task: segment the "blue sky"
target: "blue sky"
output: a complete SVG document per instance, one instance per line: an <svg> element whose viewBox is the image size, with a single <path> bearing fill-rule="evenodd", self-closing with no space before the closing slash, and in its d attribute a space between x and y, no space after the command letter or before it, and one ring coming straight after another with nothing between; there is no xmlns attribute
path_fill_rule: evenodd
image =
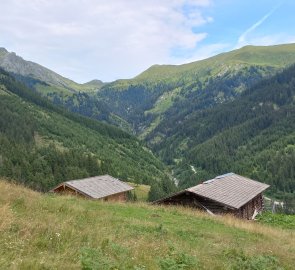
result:
<svg viewBox="0 0 295 270"><path fill-rule="evenodd" d="M94 79L100 79L104 81L110 81L121 78L132 78L154 64L177 64L186 63L206 58L222 52L238 48L248 44L255 45L270 45L295 42L295 1L289 0L259 0L253 1L229 0L80 0L0 0L1 11L0 24L0 47L4 47L28 60L34 61L78 82L84 82Z"/></svg>
<svg viewBox="0 0 295 270"><path fill-rule="evenodd" d="M272 1L268 0L250 1L243 1L221 0L219 1L215 1L211 8L209 8L205 11L214 19L213 23L204 26L202 30L208 32L208 37L204 40L203 44L221 43L228 44L230 49L235 46L239 47L245 44L250 44L254 43L258 45L267 45L267 39L269 44L275 44L282 39L282 42L293 40L295 31L291 28L295 21L293 13L295 6L295 2L291 0L289 1ZM239 38L245 34L245 41L240 43L239 44ZM200 28L194 31L198 31L202 29Z"/></svg>

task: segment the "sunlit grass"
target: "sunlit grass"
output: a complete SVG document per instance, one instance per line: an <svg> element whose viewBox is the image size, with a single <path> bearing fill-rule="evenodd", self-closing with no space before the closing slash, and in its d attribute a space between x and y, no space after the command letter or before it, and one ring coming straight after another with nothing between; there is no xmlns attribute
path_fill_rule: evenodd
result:
<svg viewBox="0 0 295 270"><path fill-rule="evenodd" d="M133 187L134 187L134 192L138 201L147 201L149 192L150 191L150 187L149 185L145 185L139 184L129 182L127 183Z"/></svg>
<svg viewBox="0 0 295 270"><path fill-rule="evenodd" d="M238 266L242 267L247 262L267 267L272 264L283 269L291 269L295 263L295 246L294 231L271 228L257 223L237 220L232 217L211 217L204 213L181 207L172 207L152 206L145 203L107 203L64 196L40 194L19 186L0 181L0 269L80 269L89 267L93 269L233 269ZM173 266L179 267L186 264L186 268L168 268Z"/></svg>

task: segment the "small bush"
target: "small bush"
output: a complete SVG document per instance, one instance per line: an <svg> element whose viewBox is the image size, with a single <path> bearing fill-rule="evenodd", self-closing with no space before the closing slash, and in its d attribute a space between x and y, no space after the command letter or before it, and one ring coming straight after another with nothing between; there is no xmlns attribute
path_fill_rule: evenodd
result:
<svg viewBox="0 0 295 270"><path fill-rule="evenodd" d="M95 249L87 247L88 248L85 247L81 249L81 256L80 258L82 270L108 270L113 268L114 266L113 262L107 257L102 253L101 249Z"/></svg>
<svg viewBox="0 0 295 270"><path fill-rule="evenodd" d="M133 261L130 259L131 257L129 250L123 246L116 243L112 242L108 239L104 239L101 244L101 248L93 248L85 247L81 249L81 255L80 260L82 269L85 270L123 270L130 269L141 270L146 269L144 265L135 265Z"/></svg>
<svg viewBox="0 0 295 270"><path fill-rule="evenodd" d="M261 223L262 223L277 227L280 227L284 229L295 229L295 215L279 214L274 214L270 212L264 212L263 214L257 217L258 221Z"/></svg>
<svg viewBox="0 0 295 270"><path fill-rule="evenodd" d="M174 249L175 248L170 248L170 249L167 256L159 260L159 263L160 269L165 270L181 270L200 269L199 264L196 258L192 256L182 252L181 253L177 253Z"/></svg>
<svg viewBox="0 0 295 270"><path fill-rule="evenodd" d="M267 255L253 256L246 256L242 251L238 251L234 249L225 252L224 254L227 260L228 268L226 269L233 270L282 270L276 257Z"/></svg>

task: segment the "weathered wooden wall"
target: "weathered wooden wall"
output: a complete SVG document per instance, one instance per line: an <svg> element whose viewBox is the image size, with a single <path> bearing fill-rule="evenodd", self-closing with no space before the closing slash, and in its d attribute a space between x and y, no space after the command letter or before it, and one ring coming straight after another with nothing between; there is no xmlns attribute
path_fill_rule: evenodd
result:
<svg viewBox="0 0 295 270"><path fill-rule="evenodd" d="M178 205L187 206L204 210L208 210L215 214L232 214L237 217L247 219L251 219L254 213L255 209L259 212L263 210L263 198L261 193L246 204L237 210L233 208L224 205L212 200L193 194L189 192L185 192L166 199L160 202L160 204L171 205Z"/></svg>
<svg viewBox="0 0 295 270"><path fill-rule="evenodd" d="M208 210L207 209L216 214L218 214L226 212L231 212L234 210L207 198L205 198L189 192L187 192L168 198L160 202L161 204L172 205L178 205L187 206L204 210Z"/></svg>
<svg viewBox="0 0 295 270"><path fill-rule="evenodd" d="M243 206L238 210L234 212L234 215L241 218L247 219L251 219L255 211L255 209L259 212L263 210L264 206L263 197L261 192L260 194Z"/></svg>
<svg viewBox="0 0 295 270"><path fill-rule="evenodd" d="M55 193L65 194L72 195L81 195L79 194L73 189L67 186L63 186L64 185L60 186L61 187L55 189L54 192Z"/></svg>
<svg viewBox="0 0 295 270"><path fill-rule="evenodd" d="M120 201L122 202L127 201L127 192L124 192L120 193L112 195L109 196L104 198L105 201Z"/></svg>

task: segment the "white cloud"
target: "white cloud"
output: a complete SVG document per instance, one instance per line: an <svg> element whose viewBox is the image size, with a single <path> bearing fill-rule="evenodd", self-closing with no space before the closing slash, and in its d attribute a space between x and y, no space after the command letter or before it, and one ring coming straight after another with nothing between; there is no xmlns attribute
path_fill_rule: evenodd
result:
<svg viewBox="0 0 295 270"><path fill-rule="evenodd" d="M82 36L87 33L90 34L93 27L87 26L80 26L79 24L73 23L61 23L63 24L55 23L51 23L53 24L46 25L44 26L45 30L47 27L48 32L52 34L54 36Z"/></svg>
<svg viewBox="0 0 295 270"><path fill-rule="evenodd" d="M201 60L214 56L227 50L230 48L230 44L224 43L214 43L212 44L201 46L194 50L192 50L190 54L188 54L186 58L178 59L175 59L175 60L177 64L190 63L196 61Z"/></svg>
<svg viewBox="0 0 295 270"><path fill-rule="evenodd" d="M295 36L290 35L281 33L282 34L265 35L259 36L255 36L247 39L247 44L249 45L264 46L268 46L282 44L295 43Z"/></svg>
<svg viewBox="0 0 295 270"><path fill-rule="evenodd" d="M147 1L127 0L15 0L7 1L1 0L0 33L0 46L5 46L23 57L42 64L68 77L81 81L89 80L95 78L109 80L134 76L151 65L157 63L168 63L176 61L171 53L175 47L185 50L194 50L199 42L206 38L207 33L191 31L198 27L213 21L213 18L204 16L204 9L212 4L210 0L151 0Z"/></svg>
<svg viewBox="0 0 295 270"><path fill-rule="evenodd" d="M240 47L249 44L249 43L248 39L250 34L255 31L256 27L257 28L267 20L281 5L280 3L279 5L275 6L272 10L265 15L250 27L244 32L239 36L237 47Z"/></svg>

